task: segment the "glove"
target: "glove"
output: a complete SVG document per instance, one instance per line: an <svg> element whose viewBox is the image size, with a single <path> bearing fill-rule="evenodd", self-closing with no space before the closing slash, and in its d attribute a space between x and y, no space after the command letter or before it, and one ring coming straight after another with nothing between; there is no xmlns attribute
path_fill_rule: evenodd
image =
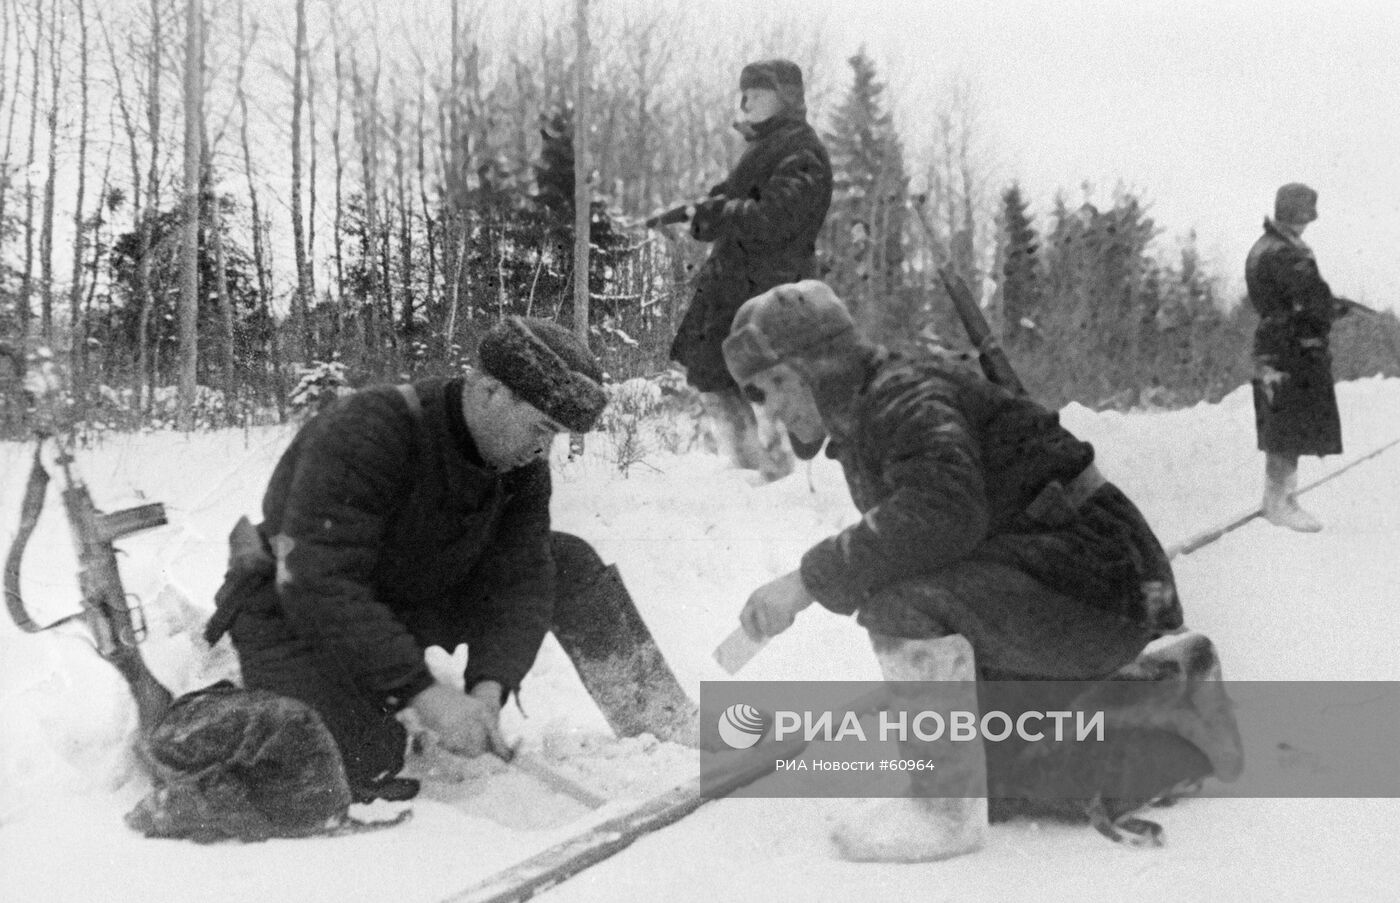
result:
<svg viewBox="0 0 1400 903"><path fill-rule="evenodd" d="M434 732L443 747L458 754L473 757L489 752L508 760L513 753L499 728L500 688L493 681L482 681L471 694L466 694L436 682L415 696L411 704L426 728Z"/></svg>
<svg viewBox="0 0 1400 903"><path fill-rule="evenodd" d="M792 625L797 614L815 601L803 583L799 572L793 571L760 587L752 593L740 615L740 622L746 634L755 641L778 635Z"/></svg>
<svg viewBox="0 0 1400 903"><path fill-rule="evenodd" d="M695 205L693 214L691 218L691 228L692 236L699 240L713 240L717 231L726 201L723 195L709 197Z"/></svg>

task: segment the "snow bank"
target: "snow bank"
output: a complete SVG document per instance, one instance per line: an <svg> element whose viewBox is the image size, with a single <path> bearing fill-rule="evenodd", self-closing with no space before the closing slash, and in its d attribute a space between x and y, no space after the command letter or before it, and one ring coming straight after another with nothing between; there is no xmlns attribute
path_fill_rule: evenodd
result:
<svg viewBox="0 0 1400 903"><path fill-rule="evenodd" d="M73 626L27 636L0 617L0 872L23 899L434 900L694 773L694 753L649 739L613 740L557 645L548 640L503 727L529 751L615 802L592 814L500 763L414 763L430 780L408 826L351 838L211 847L143 841L119 820L143 788L125 749L136 718L123 684ZM623 473L610 437L594 434L582 459L569 462L556 447L555 527L585 537L618 566L664 651L687 689L726 677L710 657L753 587L794 567L803 549L855 519L838 466L822 457L781 482L761 486L702 451L679 456L649 449ZM1230 678L1400 679L1394 648L1400 637L1400 567L1393 561L1400 525L1400 447L1303 498L1328 529L1309 538L1255 523L1176 564L1189 622L1213 635ZM997 829L989 851L930 870L879 871L890 892L927 894L929 878L977 897L1036 895L1042 877L1086 897L1169 899L1173 881L1206 892L1244 879L1284 897L1368 898L1383 860L1376 837L1394 835L1392 801L1228 801L1190 803L1166 814L1172 848L1135 859L1089 832L1020 823ZM178 693L237 672L226 647L210 652L196 636L224 571L226 533L241 513L256 515L265 481L290 435L286 427L182 436L171 432L114 437L78 456L98 504L112 510L140 500L165 502L172 525L122 541L126 587L143 601L152 629L143 651L153 671ZM840 802L735 800L718 803L560 889L565 899L713 899L754 893L775 899L869 895L871 869L834 861L824 838ZM1073 405L1061 412L1065 425L1095 445L1103 473L1126 489L1169 545L1258 502L1264 457L1254 449L1251 400L1243 388L1216 404L1169 412L1095 413ZM745 679L879 679L864 636L848 620L813 608L744 670ZM51 620L76 610L75 564L55 482L25 563L23 587L36 620ZM1400 435L1400 380L1369 379L1338 386L1347 455L1302 463L1303 484ZM0 443L0 537L12 536L31 449ZM1309 859L1345 882L1310 880L1296 869L1269 870L1277 855L1253 852L1255 844ZM431 667L449 679L460 673L464 652L430 655Z"/></svg>

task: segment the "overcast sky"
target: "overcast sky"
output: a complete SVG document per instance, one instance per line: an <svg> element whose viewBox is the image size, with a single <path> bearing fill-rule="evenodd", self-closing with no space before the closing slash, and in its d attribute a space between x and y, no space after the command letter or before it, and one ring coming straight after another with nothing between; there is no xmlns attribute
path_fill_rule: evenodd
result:
<svg viewBox="0 0 1400 903"><path fill-rule="evenodd" d="M1400 1L1331 2L1290 0L1098 0L1094 2L1001 0L704 0L706 27L741 30L751 23L754 9L787 11L796 21L825 19L835 73L845 85L849 70L840 61L863 43L890 82L901 129L913 145L929 132L928 101L950 75L964 75L976 88L990 139L1005 175L1018 177L1042 214L1058 188L1077 203L1085 180L1105 202L1120 181L1140 192L1168 240L1196 228L1200 246L1235 291L1242 291L1242 262L1280 183L1303 180L1320 191L1319 219L1306 234L1334 291L1375 306L1400 308ZM642 6L647 0L593 0Z"/></svg>

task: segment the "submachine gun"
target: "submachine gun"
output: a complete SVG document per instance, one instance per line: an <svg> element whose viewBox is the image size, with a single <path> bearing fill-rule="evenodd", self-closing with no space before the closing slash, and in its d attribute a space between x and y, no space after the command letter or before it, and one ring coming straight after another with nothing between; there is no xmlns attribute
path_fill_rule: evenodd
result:
<svg viewBox="0 0 1400 903"><path fill-rule="evenodd" d="M117 669L127 683L137 703L140 734L144 741L172 701L172 695L147 668L138 646L147 633L141 605L128 597L121 580L113 543L120 538L168 523L163 503L150 503L107 514L97 509L88 488L76 472L71 448L55 424L57 377L51 358L41 351L26 386L36 399L35 451L22 503L19 529L6 557L4 571L4 595L9 614L21 631L36 633L76 620L86 624L97 652ZM50 477L42 461L43 446L50 440L54 443L64 483L62 498L78 558L82 611L48 624L38 624L29 615L19 588L22 556L42 512ZM22 357L11 350L8 354L22 370Z"/></svg>

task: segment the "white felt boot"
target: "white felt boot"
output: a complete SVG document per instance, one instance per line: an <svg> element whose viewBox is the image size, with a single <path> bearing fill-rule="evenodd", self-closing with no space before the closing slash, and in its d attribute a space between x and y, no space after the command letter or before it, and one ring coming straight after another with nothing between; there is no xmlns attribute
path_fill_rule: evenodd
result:
<svg viewBox="0 0 1400 903"><path fill-rule="evenodd" d="M1266 471L1266 486L1262 509L1264 516L1270 523L1300 532L1319 532L1323 525L1312 515L1300 507L1296 499L1297 485L1297 475L1296 468L1275 467L1272 460Z"/></svg>
<svg viewBox="0 0 1400 903"><path fill-rule="evenodd" d="M918 740L912 733L899 745L902 758L931 761L936 766L929 772L911 771L911 785L906 797L866 801L833 831L833 839L843 858L856 861L893 862L932 862L975 851L984 845L989 827L985 761L981 739L951 741L946 734L933 741ZM919 681L966 682L955 687L946 683L925 692L931 710L955 709L978 714L973 649L963 636L919 640L895 639L871 634L882 671L901 706L918 711Z"/></svg>

